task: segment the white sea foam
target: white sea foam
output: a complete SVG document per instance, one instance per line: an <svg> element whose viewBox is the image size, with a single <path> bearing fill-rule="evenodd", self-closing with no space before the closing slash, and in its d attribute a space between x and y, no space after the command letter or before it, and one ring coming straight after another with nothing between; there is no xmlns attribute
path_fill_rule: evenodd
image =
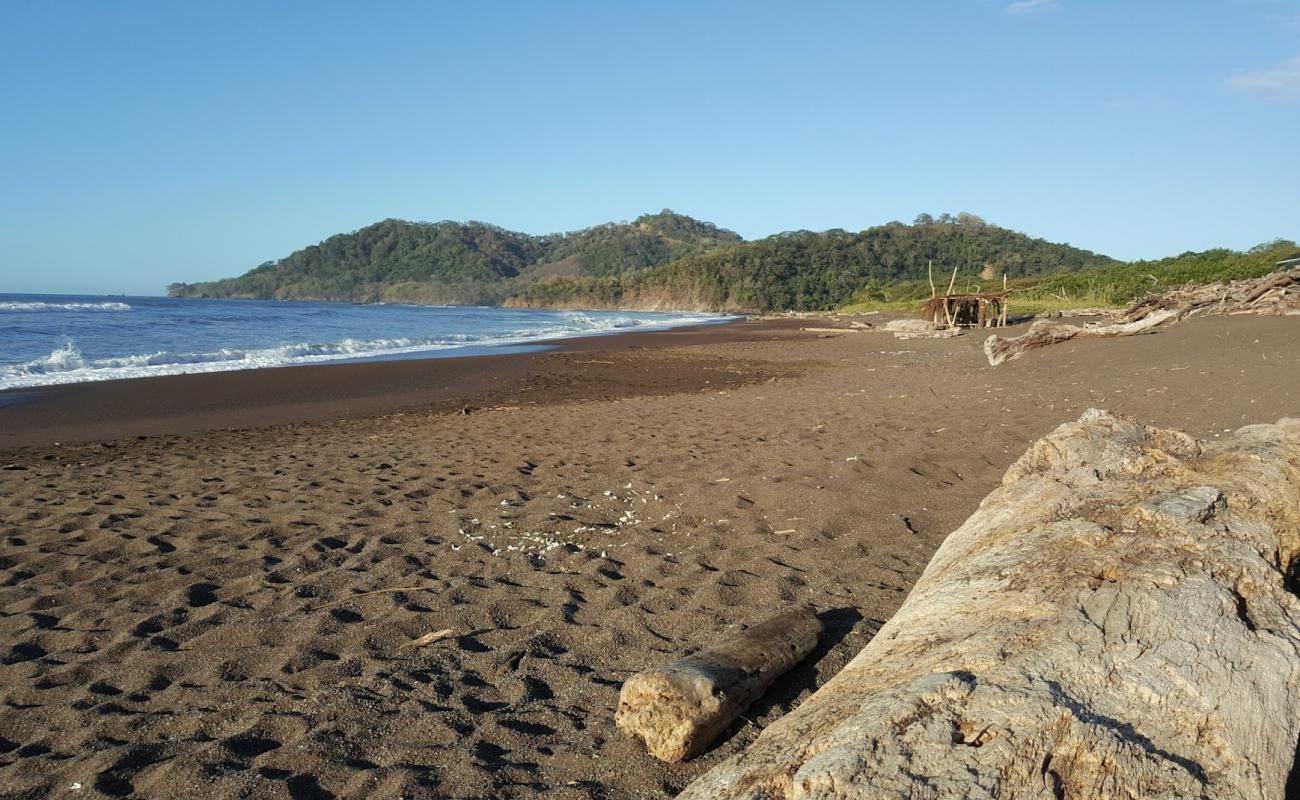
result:
<svg viewBox="0 0 1300 800"><path fill-rule="evenodd" d="M120 302L109 302L87 303L82 302L62 303L34 302L0 302L0 312L56 312L61 311L84 312L117 312L133 310L129 304Z"/></svg>
<svg viewBox="0 0 1300 800"><path fill-rule="evenodd" d="M266 348L225 348L209 352L179 353L162 351L101 358L86 358L74 342L69 341L46 356L25 362L0 367L0 389L6 389L152 376L200 373L310 364L370 357L396 356L443 351L471 346L482 347L528 344L543 340L569 338L638 328L648 330L716 322L726 318L710 315L673 317L665 319L639 319L632 317L592 317L580 312L564 314L559 324L537 329L508 331L492 335L450 334L428 339L399 338L360 340L350 338L335 342L315 343L301 342Z"/></svg>

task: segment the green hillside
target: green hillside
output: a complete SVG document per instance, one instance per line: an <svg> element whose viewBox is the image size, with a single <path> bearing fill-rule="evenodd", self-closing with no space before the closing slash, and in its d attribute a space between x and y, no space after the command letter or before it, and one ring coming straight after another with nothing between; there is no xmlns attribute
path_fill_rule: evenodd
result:
<svg viewBox="0 0 1300 800"><path fill-rule="evenodd" d="M495 303L530 281L559 276L612 276L657 265L685 256L739 243L744 240L732 232L666 210L628 223L614 223L565 234L533 236L478 222L416 223L389 219L308 247L277 261L268 262L238 277L211 282L169 285L171 296L441 303Z"/></svg>
<svg viewBox="0 0 1300 800"><path fill-rule="evenodd" d="M389 219L303 249L237 277L208 283L174 284L168 290L173 296L341 300L359 302L463 303L543 307L755 311L890 307L903 308L930 295L927 267L933 262L938 289L944 289L955 266L960 290L1000 288L1003 274L1008 276L1018 310L1124 304L1144 294L1180 284L1253 276L1269 271L1277 260L1296 251L1294 243L1279 240L1244 252L1219 249L1154 261L1123 263L1089 251L1036 238L986 222L971 214L918 217L911 225L894 222L860 231L788 232L749 242L729 230L666 210L625 223L610 223L568 233L534 236L478 222L415 223Z"/></svg>
<svg viewBox="0 0 1300 800"><path fill-rule="evenodd" d="M1241 252L1222 248L1184 254L1163 259L1110 264L1105 266L1010 280L1012 312L1027 313L1089 307L1122 307L1145 296L1188 284L1201 284L1257 277L1273 271L1280 260L1295 255L1298 246L1293 241L1278 239ZM910 308L931 295L928 280L912 280L871 284L858 291L844 310L867 310L879 308ZM959 271L958 290L1001 289L1000 280L982 281L977 274Z"/></svg>
<svg viewBox="0 0 1300 800"><path fill-rule="evenodd" d="M1021 276L1073 271L1116 264L1112 259L1063 244L1055 244L984 222L971 214L934 218L924 215L911 225L894 222L855 233L839 230L820 232L796 231L680 259L658 267L610 277L573 277L542 280L524 287L506 301L509 305L581 307L677 308L750 311L831 309L847 303L865 288L924 278L931 262L945 272L955 266L970 274Z"/></svg>

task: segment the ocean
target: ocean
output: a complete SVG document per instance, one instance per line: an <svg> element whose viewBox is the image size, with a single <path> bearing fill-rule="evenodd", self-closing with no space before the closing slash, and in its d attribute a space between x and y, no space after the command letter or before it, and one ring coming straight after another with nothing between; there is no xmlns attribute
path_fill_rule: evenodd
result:
<svg viewBox="0 0 1300 800"><path fill-rule="evenodd" d="M439 357L517 351L543 340L714 323L729 319L721 315L610 311L583 311L240 300L202 300L182 298L0 294L0 390L124 378L274 367L375 358Z"/></svg>

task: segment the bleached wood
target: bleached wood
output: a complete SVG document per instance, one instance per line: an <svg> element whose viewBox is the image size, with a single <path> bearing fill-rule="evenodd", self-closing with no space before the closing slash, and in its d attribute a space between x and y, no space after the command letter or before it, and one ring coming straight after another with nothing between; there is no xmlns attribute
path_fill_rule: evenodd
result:
<svg viewBox="0 0 1300 800"><path fill-rule="evenodd" d="M616 717L617 726L626 734L643 740L649 753L664 761L676 762L703 752L749 705L759 698L771 683L808 655L815 647L823 628L812 608L790 611L746 630L730 640L660 668L636 674L622 685Z"/></svg>
<svg viewBox="0 0 1300 800"><path fill-rule="evenodd" d="M794 711L765 730L750 747L690 784L679 800L789 800L1099 798L1282 800L1300 732L1300 600L1293 594L1300 554L1300 418L1247 427L1220 440L1202 442L1092 409L1031 446L971 517L944 542L896 615L846 668Z"/></svg>
<svg viewBox="0 0 1300 800"><path fill-rule="evenodd" d="M997 366L1008 360L1014 360L1030 350L1076 338L1094 338L1128 336L1144 333L1155 327L1176 321L1179 317L1174 310L1159 310L1136 321L1094 326L1075 326L1047 320L1036 320L1027 332L1017 337L1004 338L994 334L984 341L984 351L991 366Z"/></svg>

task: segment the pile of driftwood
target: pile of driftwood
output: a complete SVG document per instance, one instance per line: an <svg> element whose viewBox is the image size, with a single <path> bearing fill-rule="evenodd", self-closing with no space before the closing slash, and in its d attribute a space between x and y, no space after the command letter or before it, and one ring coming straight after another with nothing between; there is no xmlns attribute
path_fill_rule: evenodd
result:
<svg viewBox="0 0 1300 800"><path fill-rule="evenodd" d="M990 336L983 346L990 365L994 366L1019 357L1026 351L1071 339L1136 335L1190 316L1212 314L1300 315L1300 267L1257 278L1210 284L1186 286L1158 295L1153 295L1138 301L1107 323L1079 327L1048 320L1035 321L1024 335L1012 338Z"/></svg>
<svg viewBox="0 0 1300 800"><path fill-rule="evenodd" d="M1181 318L1201 314L1256 315L1300 315L1300 266L1258 278L1211 284L1180 287L1160 295L1150 296L1133 304L1120 315L1120 322L1135 322L1164 310L1172 310Z"/></svg>
<svg viewBox="0 0 1300 800"><path fill-rule="evenodd" d="M1092 410L1031 446L971 517L942 544L901 608L852 662L795 710L765 729L749 747L693 782L677 800L866 800L870 798L1011 798L1218 798L1222 800L1284 798L1300 732L1300 478L1300 418L1247 427L1212 443Z"/></svg>

